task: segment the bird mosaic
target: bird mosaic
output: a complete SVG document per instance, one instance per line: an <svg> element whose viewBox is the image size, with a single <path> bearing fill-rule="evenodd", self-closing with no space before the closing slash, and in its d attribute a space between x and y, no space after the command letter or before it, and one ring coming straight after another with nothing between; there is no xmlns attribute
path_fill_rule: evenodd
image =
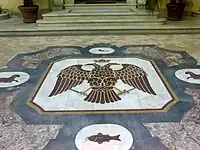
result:
<svg viewBox="0 0 200 150"><path fill-rule="evenodd" d="M200 79L200 74L197 74L193 72L189 71L188 71L184 73L189 75L191 76L187 77L187 79L191 79L189 78L196 79Z"/></svg>
<svg viewBox="0 0 200 150"><path fill-rule="evenodd" d="M12 83L13 81L18 82L19 82L19 81L15 79L20 77L20 75L16 74L13 75L9 77L6 77L0 78L0 83Z"/></svg>
<svg viewBox="0 0 200 150"><path fill-rule="evenodd" d="M141 68L135 65L129 64L108 63L104 65L100 65L96 63L91 63L93 64L77 65L73 65L68 67L64 69L58 74L56 83L52 91L49 96L50 97L60 94L69 90L76 92L85 96L84 100L88 102L95 103L105 104L106 103L112 103L121 100L120 95L125 93L129 93L130 92L125 90L123 91L120 90L115 87L118 80L120 80L124 83L134 88L133 89L137 88L137 89L149 94L156 95L149 82L147 77L147 73ZM77 87L76 86L81 84L85 81L87 81L90 86L90 88L85 91L81 92L79 92L73 89L73 87ZM90 65L95 67L91 70L92 71L82 69L83 66L90 66ZM122 67L121 69L117 70L113 70L111 66L115 66L113 65L121 65ZM91 88L91 90L88 95L86 92L90 90ZM115 92L114 89L117 91L119 92Z"/></svg>

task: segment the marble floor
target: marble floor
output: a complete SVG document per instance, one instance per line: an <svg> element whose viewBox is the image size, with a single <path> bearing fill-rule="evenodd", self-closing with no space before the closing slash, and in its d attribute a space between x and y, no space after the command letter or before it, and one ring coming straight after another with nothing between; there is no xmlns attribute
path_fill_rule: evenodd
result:
<svg viewBox="0 0 200 150"><path fill-rule="evenodd" d="M25 61L19 62L27 68L27 72L36 73L31 78L28 73L23 73L23 68L16 69L14 75L20 75L19 81L8 85L10 88L14 84L22 84L30 79L31 80L27 85L35 86L35 78L44 78L36 95L33 96L31 103L22 105L13 103L13 99L20 100L18 96L21 89L14 90L11 88L4 92L2 87L3 83L0 83L0 149L5 150L67 150L93 150L91 149L106 150L143 150L162 150L166 149L173 150L196 150L200 149L200 91L199 82L187 75L186 72L192 71L196 74L200 74L198 63L193 65L190 70L184 70L184 65L177 69L176 66L177 61L168 63L166 59L167 68L178 70L175 75L179 80L188 82L179 84L175 82L173 88L178 89L177 96L182 95L183 90L195 100L193 106L186 106L187 98L182 100L183 104L172 110L170 114L161 119L162 114L154 114L159 117L149 117L144 114L138 114L138 116L124 115L117 116L116 112L103 116L96 117L87 115L93 110L99 111L112 109L125 110L123 109L154 110L161 107L173 98L173 92L168 89L162 81L161 77L157 75L157 70L151 62L136 57L123 59L123 54L118 58L105 58L104 61L108 60L112 63L135 65L143 69L146 73L150 74L149 81L152 87L157 95L150 95L138 90L131 91L130 93L119 97L122 99L120 103L116 102L107 106L100 104L96 104L93 106L83 101L81 96L75 92L82 91L90 87L85 82L81 85L74 88L72 92L63 93L54 97L44 97L45 93L51 94L57 80L57 75L65 68L73 66L75 64L85 64L87 71L92 71L93 68L87 68L87 64L95 62L92 57L81 59L79 56L79 52L75 51L73 46L84 47L95 44L102 43L109 43L118 47L126 45L155 45L163 49L177 51L177 58L179 53L183 56L190 60L183 50L200 62L200 34L193 34L181 35L171 34L169 35L123 35L119 36L115 35L87 36L53 36L13 37L0 37L0 68L5 69L8 62L18 54L26 54L42 50L48 47L53 47L55 51L50 53L48 57L57 53L59 48L72 47L65 52L65 56L72 53L77 56L77 59L66 59L52 64L45 77L39 76L38 71L47 69L44 64L42 68L38 68L37 64L43 63L41 60L49 59L44 56L28 57L22 55ZM27 116L23 116L23 112L15 113L17 107L19 112L26 105L31 105L34 103L43 108L44 117L37 114L31 115L33 109L26 109ZM50 115L44 112L50 110L60 114L58 115L66 114L65 112L70 111L69 118L70 122L66 123L62 116ZM84 121L82 116L78 115L76 119L72 118L74 106L76 104L76 110L86 114ZM68 97L70 96L78 101L75 103L68 101L63 102L58 100L63 96ZM126 102L130 97L134 97L135 92L139 95L133 104ZM116 88L124 87L120 90L131 88L125 85L121 82L116 83ZM156 60L156 64L161 71L166 67L161 65ZM171 73L167 73L166 78L169 83L173 82L167 76ZM147 96L148 103L141 104ZM1 70L0 78L6 75ZM16 64L10 64L11 68L18 65L16 61ZM187 108L188 109L183 115L179 115ZM102 59L96 56L95 60L99 61ZM82 53L88 53L83 48ZM131 52L127 50L126 52L127 56ZM118 70L122 68L113 68L113 70ZM190 65L194 62L192 57ZM82 124L77 123L77 118ZM95 53L95 49L89 49ZM77 132L75 137L73 132ZM74 144L67 145L71 142ZM69 139L66 143L65 139ZM70 145L74 145L73 149ZM47 100L51 101L50 104ZM128 120L134 120L133 122Z"/></svg>

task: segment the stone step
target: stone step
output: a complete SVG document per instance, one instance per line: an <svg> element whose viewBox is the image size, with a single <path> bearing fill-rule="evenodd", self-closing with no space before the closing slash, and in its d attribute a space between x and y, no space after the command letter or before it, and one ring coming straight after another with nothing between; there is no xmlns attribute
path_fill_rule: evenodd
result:
<svg viewBox="0 0 200 150"><path fill-rule="evenodd" d="M95 10L92 6L90 10L88 6L87 5L88 9L83 8L75 8L67 10L57 11L45 14L43 14L43 19L41 20L37 20L37 25L40 27L75 27L84 28L88 26L100 27L105 26L103 27L110 26L133 26L138 25L136 26L157 25L161 25L165 23L166 19L162 18L157 18L157 16L155 15L151 15L145 11L143 10L134 9L126 8L116 8L116 4L112 9L104 8L95 8ZM106 6L110 6L108 3Z"/></svg>
<svg viewBox="0 0 200 150"><path fill-rule="evenodd" d="M200 27L190 27L180 26L182 27L172 26L161 25L149 26L150 25L144 26L139 26L141 25L137 26L98 26L74 27L39 27L37 28L39 32L38 31L38 35L40 31L43 34L48 34L49 33L57 35L69 35L73 34L80 35L86 34L88 35L95 34L99 34L103 35L108 34L164 34L168 33L166 34L172 33L170 34L183 33L200 33ZM34 29L32 34L35 34L35 30ZM22 34L24 33L19 33Z"/></svg>
<svg viewBox="0 0 200 150"><path fill-rule="evenodd" d="M145 19L157 18L157 16L153 16L145 14L141 14L127 13L126 14L122 13L117 14L115 13L106 13L102 14L69 14L57 15L53 15L43 16L44 21L45 19L50 20L57 20L61 19L66 20L93 20L98 18L99 20L104 19L102 20L107 19L112 19L110 20L115 19L136 19L140 18Z"/></svg>
<svg viewBox="0 0 200 150"><path fill-rule="evenodd" d="M27 27L22 27L22 25L18 26L15 25L11 28L0 28L0 36L41 36L47 35L45 36L60 35L58 36L65 35L104 35L113 34L111 35L118 34L116 35L121 34L119 35L126 34L157 34L189 34L200 34L200 28L199 24L195 24L196 21L192 21L192 23L195 26L191 26L191 21L189 25L185 25L184 23L178 23L177 25L177 21L175 24L171 25L165 24L167 25L143 26L96 26L76 27L36 27L35 24L31 24Z"/></svg>
<svg viewBox="0 0 200 150"><path fill-rule="evenodd" d="M133 10L128 8L123 8L115 9L117 8L113 9L103 8L89 9L90 8L86 9L71 9L71 11L69 12L74 13L85 13L83 14L87 13L85 14L92 13L122 13L133 12Z"/></svg>
<svg viewBox="0 0 200 150"><path fill-rule="evenodd" d="M44 19L73 19L77 20L82 19L97 19L95 18L102 19L122 19L122 18L126 19L130 18L129 19L133 18L132 19L140 17L145 18L155 17L158 15L156 14L152 15L144 11L124 10L119 11L121 10L114 11L116 10L110 11L109 11L105 9L100 9L102 10L98 12L98 10L89 11L79 10L81 9L76 9L74 10L67 10L59 11L48 13L42 15Z"/></svg>
<svg viewBox="0 0 200 150"><path fill-rule="evenodd" d="M115 9L124 8L131 8L135 9L136 8L136 4L119 3L118 3L114 4L66 4L64 5L65 9L78 9L76 8L84 9L88 10L89 9L106 8L107 8L111 10L113 9L111 8L117 8Z"/></svg>
<svg viewBox="0 0 200 150"><path fill-rule="evenodd" d="M192 16L199 18L200 18L200 11L195 11L197 12L192 12Z"/></svg>
<svg viewBox="0 0 200 150"><path fill-rule="evenodd" d="M89 19L91 20L49 20L45 19L41 20L37 20L37 25L41 27L46 27L50 26L59 27L77 27L94 26L122 26L141 25L158 25L165 24L166 19L164 18L155 19L110 19L98 20L100 19L93 20Z"/></svg>

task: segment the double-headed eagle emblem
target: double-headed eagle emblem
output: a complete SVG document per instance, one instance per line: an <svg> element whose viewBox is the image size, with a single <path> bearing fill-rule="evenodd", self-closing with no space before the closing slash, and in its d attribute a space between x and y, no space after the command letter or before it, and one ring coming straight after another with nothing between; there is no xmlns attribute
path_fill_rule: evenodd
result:
<svg viewBox="0 0 200 150"><path fill-rule="evenodd" d="M57 77L57 81L53 89L53 90L49 96L50 97L57 95L69 90L76 91L72 88L75 87L81 84L85 81L87 81L90 86L90 88L83 92L79 92L85 96L84 100L88 102L95 103L100 103L102 104L115 102L120 100L122 99L118 96L123 93L128 93L128 91L121 91L115 87L116 84L118 80L120 80L125 84L127 84L132 87L147 93L151 94L156 95L149 82L147 77L147 73L141 68L137 66L130 64L126 64L110 63L103 65L103 66L96 63L91 63L93 64L77 65L73 65L66 68L61 71ZM85 70L81 67L85 66L89 66L90 65L94 66L94 67L91 71L87 70ZM122 68L118 70L114 70L110 67L114 65L120 65L123 67ZM88 95L86 92L90 90L91 88L91 90ZM114 89L115 89L121 92L115 92Z"/></svg>

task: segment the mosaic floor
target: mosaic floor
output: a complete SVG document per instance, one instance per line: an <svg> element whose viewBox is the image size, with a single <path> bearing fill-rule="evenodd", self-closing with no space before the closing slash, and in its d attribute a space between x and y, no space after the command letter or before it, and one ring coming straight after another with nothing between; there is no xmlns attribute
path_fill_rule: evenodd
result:
<svg viewBox="0 0 200 150"><path fill-rule="evenodd" d="M122 44L94 43L82 45L68 45L64 43L59 46L47 46L31 53L24 52L16 55L8 62L7 67L3 67L0 71L0 96L1 108L0 141L1 149L6 150L24 149L29 150L35 149L52 150L127 150L192 150L200 149L199 118L200 68L197 61L189 52L166 48L153 44Z"/></svg>

